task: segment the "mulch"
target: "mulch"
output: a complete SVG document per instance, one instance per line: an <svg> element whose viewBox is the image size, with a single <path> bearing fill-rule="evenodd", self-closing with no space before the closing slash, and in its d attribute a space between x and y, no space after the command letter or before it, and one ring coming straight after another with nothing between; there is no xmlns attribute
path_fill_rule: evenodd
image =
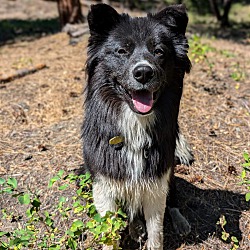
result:
<svg viewBox="0 0 250 250"><path fill-rule="evenodd" d="M249 79L250 69L249 60L250 54L249 44L245 44L228 40L203 38L202 42L208 44L213 48L207 55L211 68L205 60L193 63L193 68L190 74L186 76L184 91L179 118L181 130L191 144L195 157L195 162L191 167L177 166L176 170L179 204L183 213L191 223L192 231L188 237L181 237L174 235L168 218L166 218L165 238L167 249L230 249L232 243L221 241L221 235L222 229L217 223L223 214L227 221L225 229L232 236L236 236L240 242L240 249L247 250L250 246L250 219L249 204L243 199L247 189L239 184L242 167L244 150L250 152L250 83ZM18 70L44 64L47 68L0 85L0 177L12 176L18 179L20 186L24 189L29 189L41 190L42 198L46 202L44 206L52 206L57 194L46 189L49 179L61 169L70 172L80 168L82 163L80 128L83 115L82 102L82 91L86 79L85 74L86 47L88 35L84 35L80 41L73 46L69 44L69 37L64 33L57 33L29 41L20 41L0 46L0 77L13 74ZM24 212L3 195L0 198L0 208L8 207L15 210L18 214ZM0 223L0 228L10 229L13 225ZM240 79L234 80L233 73L240 75Z"/></svg>

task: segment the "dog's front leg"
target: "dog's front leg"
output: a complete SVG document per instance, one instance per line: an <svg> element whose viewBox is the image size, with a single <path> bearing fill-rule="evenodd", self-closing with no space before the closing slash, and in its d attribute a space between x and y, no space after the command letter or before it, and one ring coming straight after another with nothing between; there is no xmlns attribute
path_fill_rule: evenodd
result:
<svg viewBox="0 0 250 250"><path fill-rule="evenodd" d="M115 200L114 195L112 191L108 185L106 185L106 184L108 181L105 183L105 180L101 179L99 180L94 182L93 185L93 197L95 206L97 210L100 214L101 216L105 216L107 211L114 212L117 210L117 206Z"/></svg>
<svg viewBox="0 0 250 250"><path fill-rule="evenodd" d="M146 222L147 234L148 232L147 249L150 250L163 250L163 226L164 216L166 204L166 193L163 192L159 194L160 193L152 193L152 191L148 190L144 198L143 203L143 209Z"/></svg>
<svg viewBox="0 0 250 250"><path fill-rule="evenodd" d="M115 200L112 195L112 190L109 190L109 187L105 186L105 183L102 181L98 181L93 183L93 195L94 203L98 212L99 212L102 217L106 215L106 212L111 211L109 212L114 212L117 210L117 206ZM113 246L103 245L103 250L114 250L118 249L119 242L113 242Z"/></svg>

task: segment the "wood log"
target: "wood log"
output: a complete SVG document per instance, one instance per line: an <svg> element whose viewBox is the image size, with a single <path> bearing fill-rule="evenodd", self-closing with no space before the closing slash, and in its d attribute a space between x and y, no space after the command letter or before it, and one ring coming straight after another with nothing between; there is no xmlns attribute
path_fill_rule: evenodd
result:
<svg viewBox="0 0 250 250"><path fill-rule="evenodd" d="M17 70L15 73L5 76L0 76L0 83L5 83L10 82L14 80L25 76L29 74L31 74L48 67L44 64L40 64L36 65L30 68Z"/></svg>

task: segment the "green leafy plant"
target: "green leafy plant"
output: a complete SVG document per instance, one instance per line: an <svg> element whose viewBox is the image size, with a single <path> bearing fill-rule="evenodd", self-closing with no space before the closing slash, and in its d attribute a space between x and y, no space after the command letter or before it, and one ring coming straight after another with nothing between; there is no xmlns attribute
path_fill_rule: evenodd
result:
<svg viewBox="0 0 250 250"><path fill-rule="evenodd" d="M222 230L221 239L226 242L231 242L232 246L230 249L231 250L235 250L239 248L239 242L237 238L237 237L230 235L225 229L225 227L227 223L226 219L224 215L221 215L217 223L217 225L219 225L220 226Z"/></svg>
<svg viewBox="0 0 250 250"><path fill-rule="evenodd" d="M35 193L31 192L19 192L16 178L10 178L6 179L0 178L0 195L9 195L16 199L19 204L26 207L25 217L23 225L8 231L0 231L0 250L11 249L15 250L24 249L46 249L50 250L69 249L75 250L83 248L82 245L84 244L84 249L93 249L94 246L102 244L117 246L116 245L120 238L120 232L127 226L126 216L121 209L114 213L108 212L103 218L98 214L93 204L92 191L92 183L90 174L80 175L71 174L65 175L61 169L58 174L49 180L48 188L55 188L56 184L59 192L64 192L77 182L79 186L73 197L69 197L61 196L51 212L44 210L39 192ZM8 221L14 220L15 213L6 209L2 209L2 219ZM83 220L82 219L84 214L89 215ZM66 225L62 228L60 224Z"/></svg>
<svg viewBox="0 0 250 250"><path fill-rule="evenodd" d="M214 65L209 59L207 55L208 52L216 50L214 48L209 45L205 43L202 43L201 38L201 37L197 35L193 35L189 40L190 49L189 50L189 56L192 62L199 63L205 62L209 67L210 71L211 71Z"/></svg>
<svg viewBox="0 0 250 250"><path fill-rule="evenodd" d="M245 78L245 72L243 70L240 66L239 62L236 62L238 63L233 64L232 68L232 72L230 76L233 80L238 81L244 80Z"/></svg>
<svg viewBox="0 0 250 250"><path fill-rule="evenodd" d="M223 49L225 50L220 50L220 54L228 58L233 58L237 56L232 52L228 50L227 50Z"/></svg>
<svg viewBox="0 0 250 250"><path fill-rule="evenodd" d="M250 157L248 153L246 151L243 155L245 161L242 165L243 169L241 173L241 180L242 180L240 184L245 185L249 191L250 189ZM250 191L246 193L245 198L247 202L250 201Z"/></svg>

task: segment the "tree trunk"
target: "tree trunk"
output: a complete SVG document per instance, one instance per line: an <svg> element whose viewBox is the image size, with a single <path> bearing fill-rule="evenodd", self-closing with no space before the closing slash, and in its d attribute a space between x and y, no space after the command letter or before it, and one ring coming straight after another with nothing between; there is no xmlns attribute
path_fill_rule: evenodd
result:
<svg viewBox="0 0 250 250"><path fill-rule="evenodd" d="M221 20L221 26L224 27L229 27L230 25L229 20L228 16L229 18L229 12L231 8L232 2L232 0L224 0L223 3L223 10L224 10Z"/></svg>
<svg viewBox="0 0 250 250"><path fill-rule="evenodd" d="M63 27L68 23L72 24L85 22L84 21L84 17L81 10L81 5L79 0L57 0L59 15L61 26Z"/></svg>
<svg viewBox="0 0 250 250"><path fill-rule="evenodd" d="M229 17L229 12L231 8L232 2L234 0L223 0L221 1L223 6L223 14L220 13L218 4L219 6L218 0L209 0L211 8L218 21L220 22L221 27L226 27L230 26L229 20L228 15Z"/></svg>
<svg viewBox="0 0 250 250"><path fill-rule="evenodd" d="M219 22L220 22L221 18L222 18L219 10L217 1L215 0L209 0L212 11L216 17Z"/></svg>

